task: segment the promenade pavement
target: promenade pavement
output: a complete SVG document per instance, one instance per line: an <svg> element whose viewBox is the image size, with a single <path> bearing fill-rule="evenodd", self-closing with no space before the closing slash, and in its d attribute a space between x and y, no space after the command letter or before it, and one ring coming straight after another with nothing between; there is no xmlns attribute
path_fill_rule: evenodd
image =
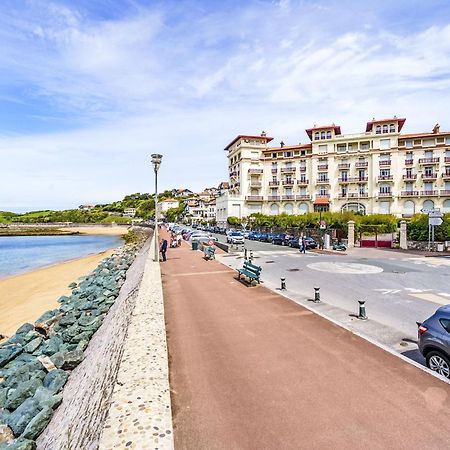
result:
<svg viewBox="0 0 450 450"><path fill-rule="evenodd" d="M449 385L287 299L261 286L249 288L235 279L235 272L216 261L204 261L200 252L192 251L185 243L180 249L169 249L167 262L161 263L169 351L175 449L182 449L339 449L435 449L450 448Z"/></svg>

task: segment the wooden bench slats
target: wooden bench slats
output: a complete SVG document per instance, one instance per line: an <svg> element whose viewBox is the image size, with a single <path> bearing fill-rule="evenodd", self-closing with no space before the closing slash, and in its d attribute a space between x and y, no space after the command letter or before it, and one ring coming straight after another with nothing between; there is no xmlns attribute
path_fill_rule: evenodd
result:
<svg viewBox="0 0 450 450"><path fill-rule="evenodd" d="M237 269L238 274L238 279L241 280L241 275L245 276L246 277L250 279L249 283L251 284L253 280L255 280L259 283L260 283L260 279L259 279L262 268L253 264L252 263L248 261L244 261L243 267L239 269Z"/></svg>

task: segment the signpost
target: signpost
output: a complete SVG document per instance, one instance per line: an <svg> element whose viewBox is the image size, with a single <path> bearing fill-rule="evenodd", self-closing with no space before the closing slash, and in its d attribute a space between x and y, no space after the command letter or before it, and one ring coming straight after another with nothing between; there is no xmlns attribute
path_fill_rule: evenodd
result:
<svg viewBox="0 0 450 450"><path fill-rule="evenodd" d="M443 215L439 208L435 208L427 210L421 210L428 214L428 223L429 233L428 246L428 250L431 251L431 243L434 250L435 234L435 226L439 226L443 223L442 219Z"/></svg>

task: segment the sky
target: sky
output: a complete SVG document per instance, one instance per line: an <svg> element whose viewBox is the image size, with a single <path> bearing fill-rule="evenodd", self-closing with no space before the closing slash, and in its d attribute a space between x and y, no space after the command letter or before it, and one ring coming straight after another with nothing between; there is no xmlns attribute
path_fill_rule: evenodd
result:
<svg viewBox="0 0 450 450"><path fill-rule="evenodd" d="M288 145L309 142L304 128L333 122L341 126L343 134L365 131L365 123L373 118L407 117L403 133L429 131L438 122L443 130L450 130L450 3L446 0L316 0L188 0L0 0L0 210L17 211L72 208L84 203L108 203L134 192L154 192L154 181L149 155L160 152L163 156L158 180L160 189L183 187L198 191L228 179L225 147L237 134L258 134L265 129L276 146L282 140Z"/></svg>

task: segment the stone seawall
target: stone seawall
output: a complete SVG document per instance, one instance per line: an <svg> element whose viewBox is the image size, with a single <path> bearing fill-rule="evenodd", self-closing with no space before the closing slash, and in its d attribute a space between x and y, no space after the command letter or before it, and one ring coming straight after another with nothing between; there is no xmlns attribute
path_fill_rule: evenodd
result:
<svg viewBox="0 0 450 450"><path fill-rule="evenodd" d="M111 308L102 325L94 335L85 353L85 359L79 366L74 369L64 389L62 402L46 429L37 440L37 450L43 450L92 450L98 448L99 440L108 411L110 398L113 390L122 356L124 344L131 315L135 306L137 292L143 273L151 242L147 241L127 272L126 280L122 287L118 297Z"/></svg>

